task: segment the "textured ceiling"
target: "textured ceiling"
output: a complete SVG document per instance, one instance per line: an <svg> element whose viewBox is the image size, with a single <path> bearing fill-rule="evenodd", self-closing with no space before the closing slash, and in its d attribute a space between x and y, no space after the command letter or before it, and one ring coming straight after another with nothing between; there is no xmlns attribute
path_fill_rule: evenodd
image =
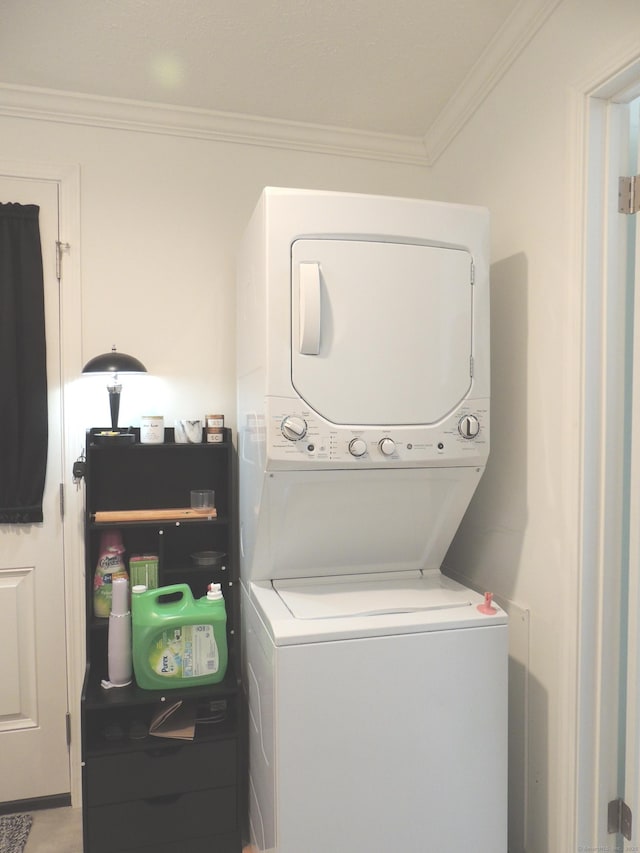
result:
<svg viewBox="0 0 640 853"><path fill-rule="evenodd" d="M0 0L0 83L136 100L379 133L423 137L518 4L516 0L245 0Z"/></svg>

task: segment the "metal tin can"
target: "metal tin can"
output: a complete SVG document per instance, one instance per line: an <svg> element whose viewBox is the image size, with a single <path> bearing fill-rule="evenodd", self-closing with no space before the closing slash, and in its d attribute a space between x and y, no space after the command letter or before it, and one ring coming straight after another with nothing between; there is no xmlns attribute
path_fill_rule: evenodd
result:
<svg viewBox="0 0 640 853"><path fill-rule="evenodd" d="M164 421L163 416L142 416L141 420L140 435L140 439L141 443L152 444L164 443Z"/></svg>

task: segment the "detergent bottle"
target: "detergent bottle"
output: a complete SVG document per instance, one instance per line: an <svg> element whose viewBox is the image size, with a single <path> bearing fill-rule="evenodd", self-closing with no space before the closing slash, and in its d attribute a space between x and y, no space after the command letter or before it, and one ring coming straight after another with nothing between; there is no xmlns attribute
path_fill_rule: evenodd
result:
<svg viewBox="0 0 640 853"><path fill-rule="evenodd" d="M101 536L98 560L94 576L93 593L94 616L102 618L109 618L111 611L113 582L113 578L124 578L128 580L128 573L122 556L125 550L120 530L105 530Z"/></svg>
<svg viewBox="0 0 640 853"><path fill-rule="evenodd" d="M211 583L206 595L195 601L188 584L178 584L152 589L137 585L132 588L133 668L137 685L144 689L168 689L218 683L225 677L228 659L226 632L226 608L220 585Z"/></svg>

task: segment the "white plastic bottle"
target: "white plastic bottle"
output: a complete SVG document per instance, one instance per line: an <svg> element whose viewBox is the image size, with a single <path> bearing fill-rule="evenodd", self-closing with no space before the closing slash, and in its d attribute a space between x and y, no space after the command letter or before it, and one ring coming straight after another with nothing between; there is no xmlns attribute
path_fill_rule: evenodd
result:
<svg viewBox="0 0 640 853"><path fill-rule="evenodd" d="M111 687L124 687L132 682L132 638L131 615L129 607L129 583L127 578L121 577L115 577L112 582L112 606L109 618L108 641L108 676Z"/></svg>

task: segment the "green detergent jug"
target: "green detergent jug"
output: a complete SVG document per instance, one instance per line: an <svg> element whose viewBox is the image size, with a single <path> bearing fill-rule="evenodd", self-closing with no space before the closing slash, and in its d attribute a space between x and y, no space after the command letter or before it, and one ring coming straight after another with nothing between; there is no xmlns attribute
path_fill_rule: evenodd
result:
<svg viewBox="0 0 640 853"><path fill-rule="evenodd" d="M225 604L219 584L210 584L206 595L194 600L188 584L176 584L149 590L143 586L133 586L132 591L133 667L137 685L144 689L174 689L221 682L225 675L228 659Z"/></svg>

